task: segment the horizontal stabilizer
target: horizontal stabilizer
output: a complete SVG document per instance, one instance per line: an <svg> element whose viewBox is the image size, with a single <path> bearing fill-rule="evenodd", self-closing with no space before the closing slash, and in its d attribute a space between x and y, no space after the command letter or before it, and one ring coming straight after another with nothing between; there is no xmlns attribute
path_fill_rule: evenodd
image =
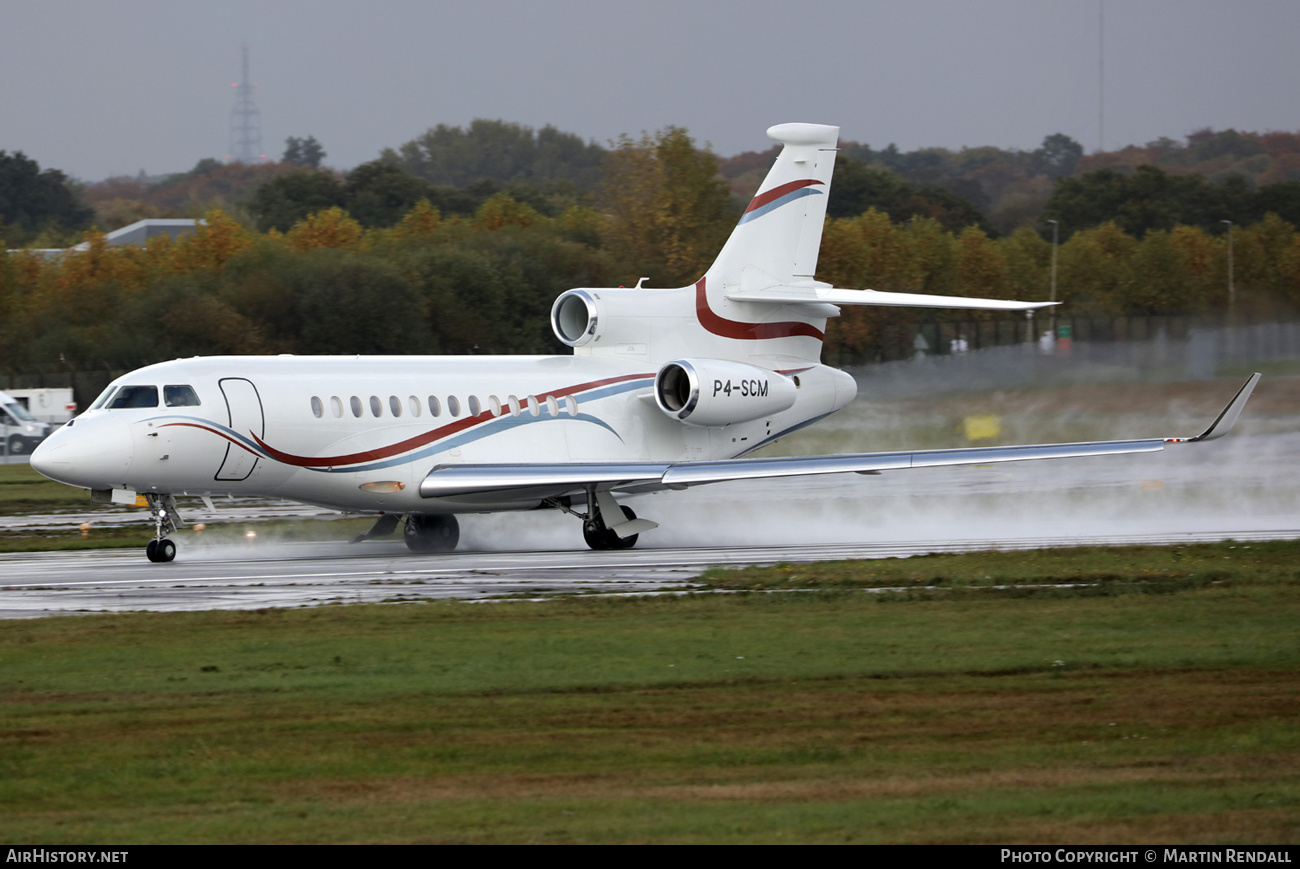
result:
<svg viewBox="0 0 1300 869"><path fill-rule="evenodd" d="M1055 305L1060 302L1031 302L923 294L839 289L817 286L797 286L781 285L758 290L742 289L727 293L726 299L733 301L759 302L779 304L821 304L993 310L1032 310Z"/></svg>

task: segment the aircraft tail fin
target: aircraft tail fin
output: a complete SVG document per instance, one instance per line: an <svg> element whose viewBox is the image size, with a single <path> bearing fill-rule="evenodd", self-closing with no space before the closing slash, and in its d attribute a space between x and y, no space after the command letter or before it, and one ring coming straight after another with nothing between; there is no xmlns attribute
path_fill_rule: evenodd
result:
<svg viewBox="0 0 1300 869"><path fill-rule="evenodd" d="M793 123L769 127L768 136L784 145L773 166L704 279L711 305L728 302L765 303L772 311L778 306L806 306L804 313L811 318L835 316L840 305L950 308L1026 311L1059 303L839 289L814 280L837 150L839 127Z"/></svg>
<svg viewBox="0 0 1300 869"><path fill-rule="evenodd" d="M730 292L742 289L753 291L776 285L813 285L839 134L838 126L791 123L773 126L766 131L769 137L783 144L780 154L705 278L709 285Z"/></svg>

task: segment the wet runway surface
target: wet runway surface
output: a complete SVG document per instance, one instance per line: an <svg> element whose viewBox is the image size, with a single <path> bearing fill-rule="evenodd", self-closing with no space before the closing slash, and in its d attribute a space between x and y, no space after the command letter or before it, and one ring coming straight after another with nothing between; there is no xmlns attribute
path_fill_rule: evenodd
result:
<svg viewBox="0 0 1300 869"><path fill-rule="evenodd" d="M411 555L397 536L358 544L284 542L265 532L252 541L224 543L186 530L177 536L180 554L173 564L150 564L138 549L0 555L0 619L76 612L234 609L447 598L482 600L507 596L536 597L561 593L641 594L685 591L707 566L911 556L923 553L1106 543L1176 543L1233 538L1243 540L1300 538L1300 488L1295 458L1300 452L1300 434L1290 431L1227 438L1209 445L1174 448L1155 455L917 470L866 477L851 475L716 485L626 499L638 514L661 523L631 551L594 552L583 549L578 521L551 511L461 517L461 550L443 555ZM219 502L216 518L194 501L180 505L190 522L256 522L260 519L338 515L296 505ZM44 528L66 534L89 517L98 525L146 521L145 511L95 512L5 518L6 525Z"/></svg>
<svg viewBox="0 0 1300 869"><path fill-rule="evenodd" d="M211 610L445 599L534 598L558 594L638 594L691 591L699 574L709 566L808 562L846 559L906 557L925 553L1037 548L1061 544L1060 539L1026 538L1011 540L958 540L896 543L836 544L731 548L673 548L602 552L581 551L463 552L434 556L408 554L400 543L381 542L362 545L287 543L270 544L252 558L233 555L226 546L192 546L184 558L167 565L149 564L140 552L119 550L0 555L0 618L22 618L82 612ZM1230 537L1241 540L1288 539L1300 537L1300 529L1078 537L1069 544L1188 543Z"/></svg>

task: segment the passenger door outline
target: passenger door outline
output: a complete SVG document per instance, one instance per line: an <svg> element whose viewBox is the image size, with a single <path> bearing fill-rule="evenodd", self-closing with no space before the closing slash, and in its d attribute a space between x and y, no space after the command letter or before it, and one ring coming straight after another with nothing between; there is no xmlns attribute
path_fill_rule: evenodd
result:
<svg viewBox="0 0 1300 869"><path fill-rule="evenodd" d="M244 378L222 378L219 384L227 405L230 429L242 436L255 435L260 438L265 436L265 423L264 412L259 393L252 382ZM234 443L228 443L224 459L214 478L219 481L244 481L251 475L257 464L258 457L244 447Z"/></svg>

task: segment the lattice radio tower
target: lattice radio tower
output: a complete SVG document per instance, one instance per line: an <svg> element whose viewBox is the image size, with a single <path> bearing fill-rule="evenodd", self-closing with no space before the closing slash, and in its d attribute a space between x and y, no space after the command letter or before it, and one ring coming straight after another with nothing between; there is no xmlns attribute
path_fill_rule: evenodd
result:
<svg viewBox="0 0 1300 869"><path fill-rule="evenodd" d="M247 44L242 46L242 75L241 82L232 86L236 88L236 103L231 115L231 136L230 159L241 163L254 163L266 157L262 152L260 114L253 101L253 90L255 86L249 81L249 62Z"/></svg>

